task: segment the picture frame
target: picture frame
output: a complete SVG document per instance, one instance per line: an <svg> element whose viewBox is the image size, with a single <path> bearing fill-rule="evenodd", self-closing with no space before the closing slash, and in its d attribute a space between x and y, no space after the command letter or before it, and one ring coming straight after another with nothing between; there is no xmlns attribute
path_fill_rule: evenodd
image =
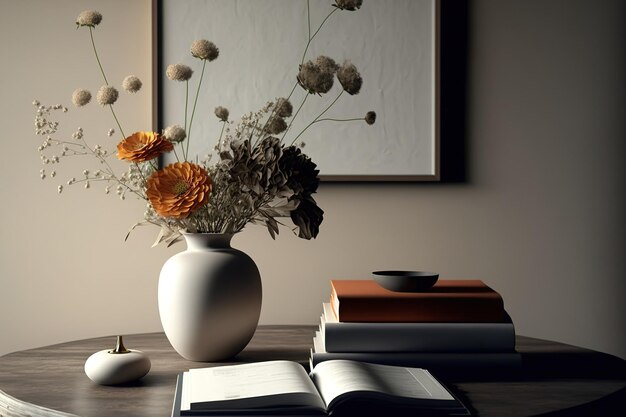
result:
<svg viewBox="0 0 626 417"><path fill-rule="evenodd" d="M377 113L376 123L371 126L361 121L319 123L307 130L304 151L318 166L323 182L415 182L440 180L440 0L378 0L364 2L360 9L354 11L340 10L344 15L325 23L307 51L306 61L327 52L340 64L347 58L358 67L364 81L361 91L352 97L344 94L332 109L334 118L342 119L363 117L370 109ZM220 48L220 57L207 67L203 87L197 106L203 109L194 118L192 150L200 157L210 153L219 136L220 123L212 113L216 106L226 106L235 120L245 113L257 110L269 100L285 96L292 88L306 41L307 2L313 30L326 16L317 9L332 10L331 0L290 1L284 0L251 0L240 2L228 0L198 0L192 1L154 0L153 21L155 57L154 92L154 109L157 131L172 124L179 124L185 89L165 77L165 69L172 63L196 64L188 48L195 39L210 39ZM316 97L321 103L301 112L302 119L311 120L330 102L341 88L337 81L327 97ZM293 101L296 109L305 93L298 85L300 96ZM295 122L292 131L300 131L307 123L297 126Z"/></svg>

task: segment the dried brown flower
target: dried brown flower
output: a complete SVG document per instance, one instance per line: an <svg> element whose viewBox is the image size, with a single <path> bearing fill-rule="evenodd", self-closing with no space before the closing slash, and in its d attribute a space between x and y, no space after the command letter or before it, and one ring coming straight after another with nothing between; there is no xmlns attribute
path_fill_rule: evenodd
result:
<svg viewBox="0 0 626 417"><path fill-rule="evenodd" d="M309 196L299 200L299 204L295 210L291 211L290 216L292 221L298 228L298 237L309 240L313 238L316 238L319 233L319 227L323 220L324 211L319 207L313 197Z"/></svg>
<svg viewBox="0 0 626 417"><path fill-rule="evenodd" d="M298 228L298 237L306 239L315 238L319 232L319 227L323 220L323 210L319 208L311 195L316 192L319 185L319 171L315 163L296 146L290 146L283 149L282 156L279 162L280 171L287 179L286 186L291 189L294 193L290 199L298 202L297 208L290 213L291 220Z"/></svg>
<svg viewBox="0 0 626 417"><path fill-rule="evenodd" d="M343 65L337 70L337 77L340 83L345 91L352 95L358 94L363 83L361 76L354 65L349 61L345 61Z"/></svg>
<svg viewBox="0 0 626 417"><path fill-rule="evenodd" d="M186 132L181 126L177 125L171 125L164 129L163 136L168 140L175 143L182 142L186 137Z"/></svg>
<svg viewBox="0 0 626 417"><path fill-rule="evenodd" d="M293 107L289 100L288 100L284 98L279 98L276 103L275 108L275 112L278 116L286 118L291 116L293 111Z"/></svg>
<svg viewBox="0 0 626 417"><path fill-rule="evenodd" d="M369 111L366 113L365 120L368 125L371 125L375 123L376 119L376 113L373 111Z"/></svg>
<svg viewBox="0 0 626 417"><path fill-rule="evenodd" d="M333 73L331 72L323 71L321 67L311 61L306 61L300 68L297 78L298 83L311 94L321 94L326 93L333 87Z"/></svg>
<svg viewBox="0 0 626 417"><path fill-rule="evenodd" d="M153 173L147 180L146 194L156 213L164 217L179 218L186 218L209 201L209 196L212 190L212 181L204 167L188 162L177 162Z"/></svg>
<svg viewBox="0 0 626 417"><path fill-rule="evenodd" d="M219 106L215 108L214 112L215 114L220 120L225 122L228 121L229 114L229 110L227 108L220 106Z"/></svg>
<svg viewBox="0 0 626 417"><path fill-rule="evenodd" d="M72 101L75 106L80 107L81 107L89 103L92 97L91 93L87 90L83 89L78 89L73 92L72 97Z"/></svg>
<svg viewBox="0 0 626 417"><path fill-rule="evenodd" d="M85 26L95 28L102 20L102 14L96 11L84 11L79 14L77 18L76 23L78 27Z"/></svg>
<svg viewBox="0 0 626 417"><path fill-rule="evenodd" d="M191 48L191 53L194 57L205 60L212 61L217 58L219 54L219 50L214 43L207 40L201 39L193 42Z"/></svg>
<svg viewBox="0 0 626 417"><path fill-rule="evenodd" d="M192 77L193 71L189 66L182 64L172 64L167 67L166 71L166 75L170 80L181 81L187 81Z"/></svg>
<svg viewBox="0 0 626 417"><path fill-rule="evenodd" d="M316 164L296 146L292 145L283 149L283 153L279 163L279 168L289 179L287 185L293 190L296 195L305 196L309 196L317 191L319 184L319 171Z"/></svg>
<svg viewBox="0 0 626 417"><path fill-rule="evenodd" d="M273 194L277 192L279 188L285 184L286 179L279 170L279 163L283 153L281 141L277 137L268 136L262 140L259 144L252 149L251 157L257 167L259 167L257 176L260 184L263 189Z"/></svg>
<svg viewBox="0 0 626 417"><path fill-rule="evenodd" d="M119 95L118 90L113 87L107 85L103 85L98 91L96 97L98 103L104 106L106 105L110 105L114 104L117 100Z"/></svg>
<svg viewBox="0 0 626 417"><path fill-rule="evenodd" d="M278 134L283 132L288 128L287 124L283 118L278 116L273 116L268 123L265 129L266 132L270 134Z"/></svg>
<svg viewBox="0 0 626 417"><path fill-rule="evenodd" d="M334 74L339 68L339 66L332 58L325 56L322 55L317 58L315 63L319 66L322 71Z"/></svg>
<svg viewBox="0 0 626 417"><path fill-rule="evenodd" d="M355 10L360 8L362 4L362 0L335 0L335 4L333 6L343 10L355 11Z"/></svg>
<svg viewBox="0 0 626 417"><path fill-rule="evenodd" d="M125 77L122 83L123 89L130 93L133 93L137 92L141 89L142 85L142 84L141 80L137 77L132 75Z"/></svg>

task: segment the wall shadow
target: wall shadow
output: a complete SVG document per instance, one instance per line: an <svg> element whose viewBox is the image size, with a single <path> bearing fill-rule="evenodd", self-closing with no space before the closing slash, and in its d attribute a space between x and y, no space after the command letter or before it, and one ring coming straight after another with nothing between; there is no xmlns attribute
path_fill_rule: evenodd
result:
<svg viewBox="0 0 626 417"><path fill-rule="evenodd" d="M441 183L462 183L469 182L468 138L468 100L469 70L468 66L469 52L469 2L465 1L445 1L440 2L440 137Z"/></svg>

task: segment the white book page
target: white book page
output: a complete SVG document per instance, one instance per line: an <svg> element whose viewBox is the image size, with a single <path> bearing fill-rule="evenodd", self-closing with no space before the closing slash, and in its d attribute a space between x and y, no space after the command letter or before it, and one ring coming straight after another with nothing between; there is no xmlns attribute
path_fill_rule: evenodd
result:
<svg viewBox="0 0 626 417"><path fill-rule="evenodd" d="M325 348L324 337L323 333L320 331L316 331L316 335L313 339L314 351L316 353L327 353Z"/></svg>
<svg viewBox="0 0 626 417"><path fill-rule="evenodd" d="M185 388L189 386L189 372L187 371L183 373L183 380L181 394L181 410L190 410L189 389Z"/></svg>
<svg viewBox="0 0 626 417"><path fill-rule="evenodd" d="M454 400L450 393L424 369L379 365L346 360L334 360L320 363L314 369L310 375L326 404L330 405L335 399L344 394L355 391L367 391L385 394L391 396L412 399Z"/></svg>
<svg viewBox="0 0 626 417"><path fill-rule="evenodd" d="M325 405L305 369L296 362L284 361L270 361L265 362L197 369L191 369L188 374L184 377L181 410L195 409L229 409L267 407L304 406L325 409Z"/></svg>
<svg viewBox="0 0 626 417"><path fill-rule="evenodd" d="M331 307L330 303L323 303L323 314L322 318L324 322L331 323L337 323L339 322L335 317Z"/></svg>

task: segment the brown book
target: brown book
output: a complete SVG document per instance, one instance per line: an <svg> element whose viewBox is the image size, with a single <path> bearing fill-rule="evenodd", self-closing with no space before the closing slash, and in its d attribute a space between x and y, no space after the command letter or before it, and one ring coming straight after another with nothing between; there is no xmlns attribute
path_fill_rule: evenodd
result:
<svg viewBox="0 0 626 417"><path fill-rule="evenodd" d="M331 280L331 306L339 322L454 322L458 323L469 322L502 322L506 320L502 296L479 280L439 280L428 292L406 293L390 291L380 286L374 280Z"/></svg>

